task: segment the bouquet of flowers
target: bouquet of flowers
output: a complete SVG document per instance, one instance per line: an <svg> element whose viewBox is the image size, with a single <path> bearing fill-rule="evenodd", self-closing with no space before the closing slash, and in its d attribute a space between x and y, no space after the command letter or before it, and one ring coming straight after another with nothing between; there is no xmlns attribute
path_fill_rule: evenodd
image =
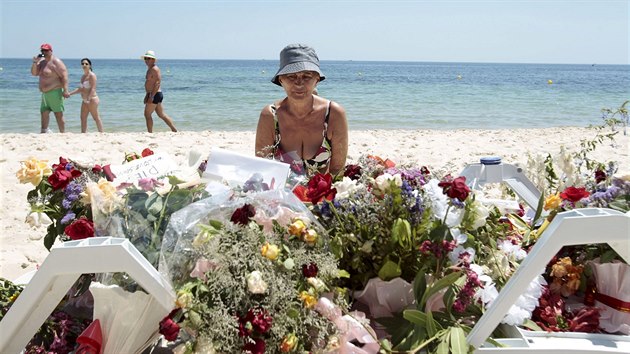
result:
<svg viewBox="0 0 630 354"><path fill-rule="evenodd" d="M177 290L177 308L166 320L170 327L179 320L189 339L184 347L190 352L208 352L212 351L229 353L246 352L254 353L275 352L323 352L342 347L355 348L357 353L364 352L350 342L357 337L354 332L365 331L357 321L347 317L343 319L346 306L343 295L334 286L336 279L342 275L323 235L323 229L306 208L291 193L279 190L253 193L231 192L226 195L214 196L190 205L173 215L163 243L160 270L168 275ZM175 328L171 339L176 338L179 327Z"/></svg>
<svg viewBox="0 0 630 354"><path fill-rule="evenodd" d="M112 178L108 166L82 164L65 158L60 157L59 162L49 167L47 161L33 158L21 162L21 169L15 174L21 183L31 183L35 188L27 194L28 201L31 206L31 210L25 221L33 227L47 226L47 233L43 240L46 248L50 249L56 240L64 241L81 239L94 236L94 228L89 198L85 198L85 189L88 184L107 180L104 178Z"/></svg>
<svg viewBox="0 0 630 354"><path fill-rule="evenodd" d="M411 301L387 298L388 289L377 289L376 299L368 299L367 304L388 333L389 341L382 344L385 348L397 350L410 350L466 347L465 334L493 299L527 253L521 246L524 234L497 207L480 203L465 182L465 178L446 175L439 179L433 176L426 167L397 166L391 161L369 156L360 159L358 164L347 166L344 176L334 183L331 176L316 175L304 186L293 191L301 198L312 203L312 209L331 236L331 249L340 260L340 267L351 275L345 284L355 290L370 287L372 282L389 281L393 284L400 284L397 278L407 281ZM520 324L528 318L538 302L544 280L539 277L513 308L503 321L510 324ZM364 293L355 291L355 297Z"/></svg>

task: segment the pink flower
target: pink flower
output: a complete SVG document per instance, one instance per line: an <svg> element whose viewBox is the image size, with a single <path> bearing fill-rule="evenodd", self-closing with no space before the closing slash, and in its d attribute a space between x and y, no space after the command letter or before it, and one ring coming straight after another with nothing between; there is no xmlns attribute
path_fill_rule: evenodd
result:
<svg viewBox="0 0 630 354"><path fill-rule="evenodd" d="M144 178L137 181L141 189L148 192L151 191L155 190L155 187L158 187L163 185L164 184L158 181L154 178Z"/></svg>
<svg viewBox="0 0 630 354"><path fill-rule="evenodd" d="M216 263L203 258L199 259L198 259L193 270L190 274L190 276L194 278L198 278L205 282L207 280L206 276L206 272L213 270L217 268L217 264Z"/></svg>

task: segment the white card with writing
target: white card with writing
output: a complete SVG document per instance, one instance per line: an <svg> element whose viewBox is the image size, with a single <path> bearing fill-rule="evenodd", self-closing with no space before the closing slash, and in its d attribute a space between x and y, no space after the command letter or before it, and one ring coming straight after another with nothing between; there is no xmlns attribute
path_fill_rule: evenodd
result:
<svg viewBox="0 0 630 354"><path fill-rule="evenodd" d="M169 155L159 153L135 160L121 165L111 165L110 167L115 176L114 182L118 184L126 182L133 183L144 178L157 178L175 174L179 171L179 167Z"/></svg>

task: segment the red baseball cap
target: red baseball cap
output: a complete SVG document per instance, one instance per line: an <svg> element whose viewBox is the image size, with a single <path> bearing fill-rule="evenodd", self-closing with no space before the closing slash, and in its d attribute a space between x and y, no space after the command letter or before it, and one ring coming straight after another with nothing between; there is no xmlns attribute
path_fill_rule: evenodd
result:
<svg viewBox="0 0 630 354"><path fill-rule="evenodd" d="M45 43L41 45L40 49L45 50L53 51L52 50L52 46L50 44L46 43Z"/></svg>

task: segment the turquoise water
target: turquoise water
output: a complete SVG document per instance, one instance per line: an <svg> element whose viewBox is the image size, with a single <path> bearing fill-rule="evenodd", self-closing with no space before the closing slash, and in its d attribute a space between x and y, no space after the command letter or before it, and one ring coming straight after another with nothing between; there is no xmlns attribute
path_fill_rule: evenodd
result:
<svg viewBox="0 0 630 354"><path fill-rule="evenodd" d="M383 129L528 128L601 124L601 108L616 108L630 98L630 65L573 65L389 62L323 61L320 66L328 78L318 85L320 95L338 102L346 108L350 129ZM283 90L269 81L279 65L276 60L159 60L163 76L164 108L180 130L254 130L262 107L284 96ZM143 110L145 64L140 60L106 60L92 59L94 71L98 76L98 94L101 100L100 110L106 131L146 131ZM31 59L0 59L0 126L3 132L39 132L39 104L38 79L30 75ZM79 132L80 97L72 96L66 103L66 125L68 131ZM76 88L82 73L79 59L63 59L69 69L70 89ZM154 115L155 131L168 131L166 125ZM93 121L89 117L89 131L96 131ZM51 114L51 128L57 127Z"/></svg>

